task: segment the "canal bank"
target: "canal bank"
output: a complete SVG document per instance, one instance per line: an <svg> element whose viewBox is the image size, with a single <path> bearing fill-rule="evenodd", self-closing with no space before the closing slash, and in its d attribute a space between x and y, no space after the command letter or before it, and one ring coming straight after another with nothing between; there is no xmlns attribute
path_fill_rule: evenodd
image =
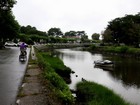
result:
<svg viewBox="0 0 140 105"><path fill-rule="evenodd" d="M138 58L139 60L140 56L140 49L139 48L135 48L130 46L123 46L125 45L121 46L98 46L92 45L90 46L82 49L88 51L95 53L101 53L99 52L106 54L115 55L124 57L129 58Z"/></svg>

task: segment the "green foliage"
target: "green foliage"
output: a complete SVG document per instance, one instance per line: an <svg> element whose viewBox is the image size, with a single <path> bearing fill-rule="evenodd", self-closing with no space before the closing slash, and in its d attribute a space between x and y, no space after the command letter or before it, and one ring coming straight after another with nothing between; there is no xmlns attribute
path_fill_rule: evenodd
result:
<svg viewBox="0 0 140 105"><path fill-rule="evenodd" d="M126 16L121 18L117 18L109 22L109 24L106 29L104 33L103 32L104 41L106 42L110 42L118 44L119 43L125 43L127 45L131 45L138 46L138 45L140 41L140 13L139 13L135 15L126 15Z"/></svg>
<svg viewBox="0 0 140 105"><path fill-rule="evenodd" d="M70 32L65 32L65 36L73 37L74 36L85 36L86 35L85 31L68 31Z"/></svg>
<svg viewBox="0 0 140 105"><path fill-rule="evenodd" d="M92 51L94 51L95 50L104 52L117 53L127 55L135 56L136 57L140 57L140 49L139 48L135 48L130 46L104 46L100 47L95 47L97 48Z"/></svg>
<svg viewBox="0 0 140 105"><path fill-rule="evenodd" d="M70 104L74 102L74 97L73 97L69 88L65 81L56 73L52 65L51 63L50 65L51 60L50 61L50 62L47 61L49 57L49 59L54 59L53 58L53 57L51 58L50 53L45 53L37 52L37 54L38 62L40 66L44 71L44 75L45 79L49 80L51 84L52 84L54 89L53 89L56 94L64 103L65 104ZM59 64L63 64L61 63L63 62L59 63ZM53 63L55 64L54 60ZM46 59L47 57L47 60Z"/></svg>
<svg viewBox="0 0 140 105"><path fill-rule="evenodd" d="M46 32L40 31L36 29L36 28L29 25L25 26L21 26L20 30L20 34L21 33L19 37L21 41L23 41L29 44L34 44L34 42L39 43L47 43L49 39Z"/></svg>
<svg viewBox="0 0 140 105"><path fill-rule="evenodd" d="M51 54L43 53L42 54L42 55L45 59L51 66L56 72L62 76L66 76L70 74L71 73L71 69L65 66L63 62L57 57L53 57Z"/></svg>
<svg viewBox="0 0 140 105"><path fill-rule="evenodd" d="M128 54L140 55L140 49L138 48L132 48L130 47L127 51Z"/></svg>
<svg viewBox="0 0 140 105"><path fill-rule="evenodd" d="M19 37L20 41L26 42L27 43L29 39L29 36L24 34L19 34L18 39Z"/></svg>
<svg viewBox="0 0 140 105"><path fill-rule="evenodd" d="M95 46L97 45L93 44L89 47L93 50L97 47Z"/></svg>
<svg viewBox="0 0 140 105"><path fill-rule="evenodd" d="M87 35L83 35L82 37L81 35L81 42L84 43L86 42L90 42L90 40L89 40Z"/></svg>
<svg viewBox="0 0 140 105"><path fill-rule="evenodd" d="M48 30L48 35L51 36L62 36L63 34L61 30L59 29L61 28L52 28Z"/></svg>
<svg viewBox="0 0 140 105"><path fill-rule="evenodd" d="M20 27L18 23L15 19L15 18L12 13L11 9L16 2L15 0L1 0L0 3L0 43L2 40L3 45L4 43L7 39L11 40L17 37L19 33L19 27Z"/></svg>
<svg viewBox="0 0 140 105"><path fill-rule="evenodd" d="M11 12L1 12L0 17L0 32L1 36L0 37L4 39L10 38L11 39L15 38L18 34L19 30L19 25L17 21L15 19Z"/></svg>
<svg viewBox="0 0 140 105"><path fill-rule="evenodd" d="M120 53L126 53L128 49L128 47L126 46L121 46L119 50L120 50Z"/></svg>
<svg viewBox="0 0 140 105"><path fill-rule="evenodd" d="M103 49L103 51L108 52L115 52L114 48L115 50L115 46L104 46Z"/></svg>
<svg viewBox="0 0 140 105"><path fill-rule="evenodd" d="M114 41L112 34L112 33L111 29L106 29L103 34L102 36L103 38L103 42L109 42L109 43Z"/></svg>
<svg viewBox="0 0 140 105"><path fill-rule="evenodd" d="M128 46L115 46L117 47L113 46L106 46L102 49L105 49L103 50L107 52L120 53L127 53L127 52L129 48Z"/></svg>
<svg viewBox="0 0 140 105"><path fill-rule="evenodd" d="M14 0L0 0L0 10L10 11L11 9L11 7L12 9L15 3L16 5L16 1Z"/></svg>
<svg viewBox="0 0 140 105"><path fill-rule="evenodd" d="M23 33L21 33L18 37L20 40L25 42L29 44L34 44L34 42L42 43L46 43L48 41L48 37L46 36L42 36L34 34L36 35L21 34ZM40 40L41 40L41 41L40 42Z"/></svg>
<svg viewBox="0 0 140 105"><path fill-rule="evenodd" d="M37 30L36 27L33 27L29 25L25 26L21 26L20 31L21 33L30 35L34 35L43 36L47 36L47 33L42 31Z"/></svg>
<svg viewBox="0 0 140 105"><path fill-rule="evenodd" d="M86 82L80 82L76 85L77 91L77 97L80 102L84 103L84 105L129 105L131 104L127 103L121 98L111 90L110 90L107 88L103 86L93 82L84 81Z"/></svg>
<svg viewBox="0 0 140 105"><path fill-rule="evenodd" d="M95 33L93 34L92 35L92 39L95 40L99 40L100 34L96 33Z"/></svg>
<svg viewBox="0 0 140 105"><path fill-rule="evenodd" d="M71 36L76 36L76 32L74 31L68 31L70 32L66 32L65 35L66 36L73 37Z"/></svg>

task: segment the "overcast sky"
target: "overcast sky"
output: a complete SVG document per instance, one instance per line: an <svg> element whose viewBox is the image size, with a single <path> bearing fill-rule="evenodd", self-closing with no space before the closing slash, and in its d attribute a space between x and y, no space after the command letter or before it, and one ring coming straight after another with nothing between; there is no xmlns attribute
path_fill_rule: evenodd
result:
<svg viewBox="0 0 140 105"><path fill-rule="evenodd" d="M63 33L73 30L74 31L85 31L89 37L90 38L93 33L101 33L107 26L109 21L110 21L118 17L123 17L127 14L131 14L134 15L140 12L140 0L17 0L17 4L14 6L13 11L14 16L21 26L25 26L30 25L37 28L38 30L47 32L50 28L60 28Z"/></svg>

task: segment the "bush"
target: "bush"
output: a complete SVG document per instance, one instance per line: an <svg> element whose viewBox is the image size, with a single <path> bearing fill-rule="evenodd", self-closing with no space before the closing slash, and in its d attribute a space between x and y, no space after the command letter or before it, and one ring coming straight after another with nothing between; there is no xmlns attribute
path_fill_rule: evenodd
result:
<svg viewBox="0 0 140 105"><path fill-rule="evenodd" d="M107 52L120 53L126 53L128 51L129 47L125 46L116 46L118 47L112 46L106 46L102 49L105 49L103 50Z"/></svg>
<svg viewBox="0 0 140 105"><path fill-rule="evenodd" d="M90 47L90 49L94 50L96 48L95 44L92 44Z"/></svg>
<svg viewBox="0 0 140 105"><path fill-rule="evenodd" d="M121 46L120 49L120 53L126 53L129 48L126 46Z"/></svg>

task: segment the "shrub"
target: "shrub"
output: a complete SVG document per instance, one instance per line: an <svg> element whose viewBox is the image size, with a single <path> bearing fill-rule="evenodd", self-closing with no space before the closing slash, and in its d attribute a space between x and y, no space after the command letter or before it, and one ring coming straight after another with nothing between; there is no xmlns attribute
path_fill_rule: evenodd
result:
<svg viewBox="0 0 140 105"><path fill-rule="evenodd" d="M94 50L96 48L95 44L92 44L90 47L90 49Z"/></svg>
<svg viewBox="0 0 140 105"><path fill-rule="evenodd" d="M121 46L120 49L120 53L126 53L129 48L126 46Z"/></svg>

